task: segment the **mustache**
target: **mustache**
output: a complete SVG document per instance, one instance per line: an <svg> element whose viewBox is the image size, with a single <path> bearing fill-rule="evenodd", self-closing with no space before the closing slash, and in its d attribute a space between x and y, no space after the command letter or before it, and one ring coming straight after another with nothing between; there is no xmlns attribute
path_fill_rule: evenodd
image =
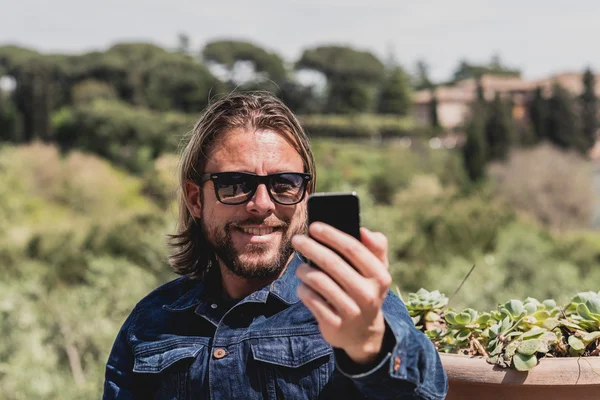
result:
<svg viewBox="0 0 600 400"><path fill-rule="evenodd" d="M249 218L244 220L231 222L227 224L228 227L241 228L248 226L263 225L272 228L285 228L289 227L290 223L286 221L283 221L278 219L274 219L268 220L270 219L254 218Z"/></svg>

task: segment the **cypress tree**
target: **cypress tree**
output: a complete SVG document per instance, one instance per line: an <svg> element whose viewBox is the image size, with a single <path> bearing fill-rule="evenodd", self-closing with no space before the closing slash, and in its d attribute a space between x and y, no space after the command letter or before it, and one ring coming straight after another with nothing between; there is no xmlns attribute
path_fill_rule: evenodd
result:
<svg viewBox="0 0 600 400"><path fill-rule="evenodd" d="M595 91L595 76L589 68L585 72L583 78L583 83L584 89L580 99L581 105L582 140L585 150L589 150L594 146L596 139L596 133L598 126L598 100Z"/></svg>
<svg viewBox="0 0 600 400"><path fill-rule="evenodd" d="M378 105L378 112L384 114L408 115L411 106L410 91L410 83L406 74L400 66L394 66L386 77L380 95Z"/></svg>
<svg viewBox="0 0 600 400"><path fill-rule="evenodd" d="M556 84L553 89L553 95L548 101L548 115L546 121L546 131L548 140L558 147L565 149L575 149L584 152L585 144L579 131L578 132L577 120L572 99L569 93L563 88Z"/></svg>
<svg viewBox="0 0 600 400"><path fill-rule="evenodd" d="M432 95L429 109L431 126L436 129L440 128L440 126L438 114L438 101L437 96L434 89L431 90Z"/></svg>
<svg viewBox="0 0 600 400"><path fill-rule="evenodd" d="M542 89L539 87L535 90L533 98L529 104L528 111L528 116L531 123L534 135L534 142L538 143L546 139L546 121L548 117L548 102L543 95Z"/></svg>
<svg viewBox="0 0 600 400"><path fill-rule="evenodd" d="M466 172L472 182L480 181L485 175L485 169L487 157L486 141L485 136L486 115L485 110L485 103L475 102L471 110L471 114L466 126L466 141L463 150L463 161Z"/></svg>
<svg viewBox="0 0 600 400"><path fill-rule="evenodd" d="M485 134L487 145L488 161L499 160L504 160L507 158L509 151L514 139L514 134L515 128L510 111L507 106L500 97L499 93L498 92L489 107L487 119L485 127Z"/></svg>

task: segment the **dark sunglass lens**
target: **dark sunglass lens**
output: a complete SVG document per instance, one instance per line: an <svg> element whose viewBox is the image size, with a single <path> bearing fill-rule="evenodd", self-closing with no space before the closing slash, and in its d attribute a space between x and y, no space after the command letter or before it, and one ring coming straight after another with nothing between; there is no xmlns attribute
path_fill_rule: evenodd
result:
<svg viewBox="0 0 600 400"><path fill-rule="evenodd" d="M273 196L276 200L284 204L291 204L297 202L303 195L305 184L305 180L302 175L291 173L285 173L287 174L282 174L272 177L270 184L270 189Z"/></svg>
<svg viewBox="0 0 600 400"><path fill-rule="evenodd" d="M255 183L253 179L249 176L244 174L229 174L220 176L215 182L215 186L217 189L220 200L225 203L236 204L247 201L254 189Z"/></svg>

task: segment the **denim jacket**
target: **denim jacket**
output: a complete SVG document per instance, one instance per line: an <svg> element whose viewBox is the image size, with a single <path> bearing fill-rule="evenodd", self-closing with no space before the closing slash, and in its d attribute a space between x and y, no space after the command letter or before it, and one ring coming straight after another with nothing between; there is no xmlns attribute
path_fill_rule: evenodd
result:
<svg viewBox="0 0 600 400"><path fill-rule="evenodd" d="M295 294L300 281L294 272L303 260L297 253L281 277L269 285L251 294L229 308L221 301L211 297L205 283L183 277L158 288L137 304L119 332L107 363L103 399L290 399L352 399L356 398L391 399L443 399L447 391L447 379L436 350L430 341L414 327L404 304L390 291L383 305L386 328L393 333L392 343L376 365L367 371L358 369L341 350L332 348L322 337L315 319Z"/></svg>

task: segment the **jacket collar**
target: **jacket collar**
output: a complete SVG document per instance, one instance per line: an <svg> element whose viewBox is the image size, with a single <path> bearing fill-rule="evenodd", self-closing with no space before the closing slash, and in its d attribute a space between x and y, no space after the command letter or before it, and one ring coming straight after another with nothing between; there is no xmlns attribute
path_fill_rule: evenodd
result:
<svg viewBox="0 0 600 400"><path fill-rule="evenodd" d="M300 264L307 261L298 253L295 252L293 256L281 277L277 279L270 284L251 294L239 302L259 302L266 303L267 299L271 295L288 305L294 304L300 301L297 295L297 289L300 283L299 279L296 275L296 271ZM162 308L168 311L177 312L184 311L191 308L196 307L206 300L206 287L204 282L200 281L191 289L178 298L172 303L163 305Z"/></svg>

